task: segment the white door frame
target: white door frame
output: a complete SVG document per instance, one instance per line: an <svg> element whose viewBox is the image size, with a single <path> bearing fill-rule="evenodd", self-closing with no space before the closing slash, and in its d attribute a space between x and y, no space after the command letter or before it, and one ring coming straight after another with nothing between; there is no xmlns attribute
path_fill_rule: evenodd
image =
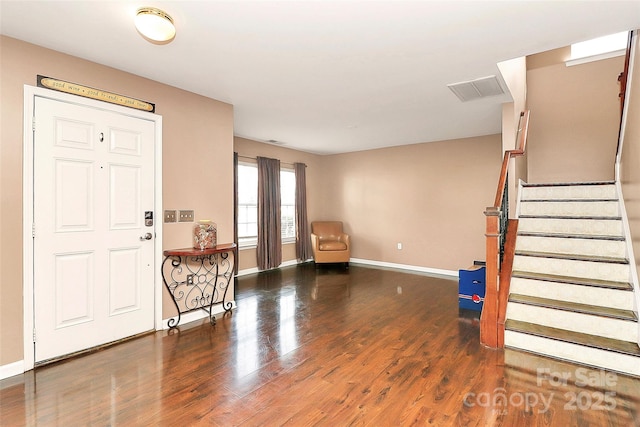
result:
<svg viewBox="0 0 640 427"><path fill-rule="evenodd" d="M163 284L159 268L162 262L162 230L163 226L162 203L162 117L155 114L51 90L47 89L24 85L23 146L23 319L24 352L23 357L23 373L34 368L35 352L33 340L34 320L34 261L33 257L34 247L32 224L32 219L34 215L34 140L32 119L34 115L35 98L40 97L104 110L144 119L154 122L155 128L155 151L154 174L155 182L154 199L155 224L154 255L155 268L154 275L154 321L156 330L162 330L162 294Z"/></svg>

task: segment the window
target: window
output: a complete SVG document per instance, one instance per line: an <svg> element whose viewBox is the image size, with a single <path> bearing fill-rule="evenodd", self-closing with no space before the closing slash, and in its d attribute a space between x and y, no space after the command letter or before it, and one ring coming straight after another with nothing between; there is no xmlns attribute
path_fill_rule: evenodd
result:
<svg viewBox="0 0 640 427"><path fill-rule="evenodd" d="M257 204L258 180L257 165L248 163L239 163L238 168L238 193L237 197L238 203L238 234L239 246L243 247L256 245L258 232L257 225ZM280 173L281 187L281 237L283 242L294 242L296 237L295 216L295 172L291 169L281 169Z"/></svg>
<svg viewBox="0 0 640 427"><path fill-rule="evenodd" d="M248 164L238 164L238 186L237 205L238 238L240 246L255 245L257 240L257 193L258 189L257 182L257 166Z"/></svg>
<svg viewBox="0 0 640 427"><path fill-rule="evenodd" d="M577 43L571 45L571 59L566 63L568 66L580 64L597 60L605 59L617 56L624 55L627 45L628 31L617 33Z"/></svg>
<svg viewBox="0 0 640 427"><path fill-rule="evenodd" d="M290 242L295 241L296 234L295 219L295 171L288 169L281 169L280 173L281 201L281 234L283 242Z"/></svg>

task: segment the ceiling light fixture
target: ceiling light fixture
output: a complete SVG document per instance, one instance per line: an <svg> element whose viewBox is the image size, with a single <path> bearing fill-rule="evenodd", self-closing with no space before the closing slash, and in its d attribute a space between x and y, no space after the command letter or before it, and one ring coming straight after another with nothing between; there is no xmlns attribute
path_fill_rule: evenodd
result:
<svg viewBox="0 0 640 427"><path fill-rule="evenodd" d="M136 28L141 35L149 41L161 44L170 42L175 38L176 30L172 18L165 12L159 9L151 7L143 7L138 10L134 21Z"/></svg>

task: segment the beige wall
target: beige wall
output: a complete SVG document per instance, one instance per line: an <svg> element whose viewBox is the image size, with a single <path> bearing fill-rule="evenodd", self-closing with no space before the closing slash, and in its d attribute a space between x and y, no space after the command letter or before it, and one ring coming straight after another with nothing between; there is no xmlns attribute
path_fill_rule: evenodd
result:
<svg viewBox="0 0 640 427"><path fill-rule="evenodd" d="M232 185L233 131L233 106L111 68L2 36L0 40L0 186L0 322L0 366L23 359L22 209L23 84L36 86L36 75L40 74L75 82L156 103L156 113L163 117L163 202L166 209L194 209L197 218L209 218L218 223L219 241L231 242L233 238L233 189ZM191 246L191 224L164 224L164 249ZM176 314L169 298L165 293L163 318ZM155 213L158 219L162 217L161 213Z"/></svg>
<svg viewBox="0 0 640 427"><path fill-rule="evenodd" d="M531 115L528 149L528 183L557 182L575 182L614 180L614 164L620 116L618 95L619 89L617 78L623 68L624 58L619 57L568 67L562 62L568 57L569 47L529 57L527 67L527 100Z"/></svg>
<svg viewBox="0 0 640 427"><path fill-rule="evenodd" d="M501 62L498 67L513 99L513 102L503 104L502 125L503 150L510 150L515 148L515 138L520 114L526 107L527 85L526 77L527 69L527 60L524 56L523 57Z"/></svg>
<svg viewBox="0 0 640 427"><path fill-rule="evenodd" d="M474 260L484 260L484 209L493 202L501 160L501 135L435 142L335 155L315 155L236 137L235 148L240 155L273 157L285 162L301 161L307 164L308 220L342 220L352 240L352 257L372 261L409 265L431 269L456 271L472 264ZM240 270L256 267L255 250L243 250L240 256ZM295 260L293 245L283 247L283 261ZM397 243L403 243L403 250L397 250Z"/></svg>
<svg viewBox="0 0 640 427"><path fill-rule="evenodd" d="M290 165L297 162L306 164L307 198L307 210L309 222L315 218L321 205L320 194L317 189L322 181L322 156L291 149L284 147L255 141L239 137L234 137L234 150L241 156L239 161L255 162L255 158L259 156L279 159L282 163ZM257 268L256 250L252 248L239 251L239 271ZM283 244L282 262L296 261L295 244Z"/></svg>
<svg viewBox="0 0 640 427"><path fill-rule="evenodd" d="M503 152L517 148L517 136L521 113L525 110L526 106L527 85L526 84L526 57L521 57L499 63L498 66L513 99L513 102L503 104L502 115L502 148ZM517 157L510 163L508 171L508 194L513 195L517 194L517 186L520 179L526 180L527 174L527 168L526 149L525 154ZM509 218L515 218L517 197L510 196L509 199Z"/></svg>
<svg viewBox="0 0 640 427"><path fill-rule="evenodd" d="M621 155L620 176L625 206L633 240L633 250L635 259L636 269L640 270L640 223L640 107L640 43L636 42L634 50L635 58L635 64L632 71L633 76L630 82L631 95L627 98L627 120L623 137L623 143Z"/></svg>
<svg viewBox="0 0 640 427"><path fill-rule="evenodd" d="M501 162L501 135L428 143L328 156L324 160L323 179L318 190L324 200L317 219L344 221L346 230L352 237L352 257L361 259L456 271L485 258L484 223L483 211L493 200ZM403 249L397 250L397 243L402 243Z"/></svg>

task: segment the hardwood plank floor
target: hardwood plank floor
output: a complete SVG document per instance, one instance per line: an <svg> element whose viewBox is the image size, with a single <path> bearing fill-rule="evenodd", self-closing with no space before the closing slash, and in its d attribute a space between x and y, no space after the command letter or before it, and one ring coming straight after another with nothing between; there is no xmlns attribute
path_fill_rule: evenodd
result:
<svg viewBox="0 0 640 427"><path fill-rule="evenodd" d="M204 321L181 326L178 333L159 332L133 339L109 348L47 366L0 381L0 425L5 426L175 426L411 426L415 425L460 426L640 426L640 379L514 351L486 349L479 344L479 324L476 313L457 310L457 281L355 265L346 270L305 265L238 278L237 307L231 316L218 318L216 327Z"/></svg>

